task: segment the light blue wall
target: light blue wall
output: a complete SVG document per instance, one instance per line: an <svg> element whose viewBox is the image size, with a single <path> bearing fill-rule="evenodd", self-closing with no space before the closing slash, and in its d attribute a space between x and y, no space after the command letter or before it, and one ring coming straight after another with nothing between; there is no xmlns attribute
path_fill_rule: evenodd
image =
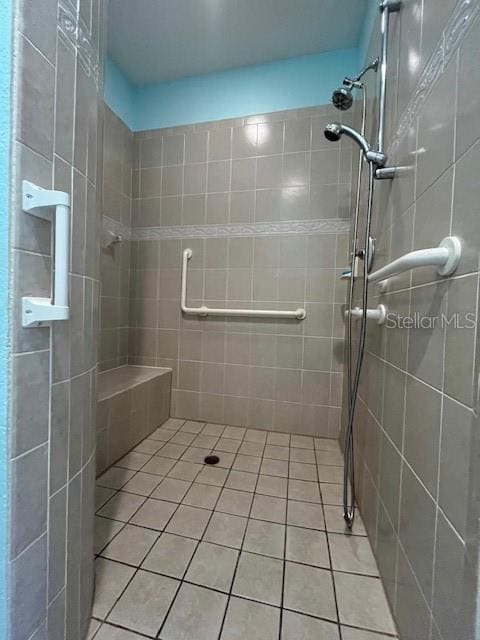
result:
<svg viewBox="0 0 480 640"><path fill-rule="evenodd" d="M105 84L104 95L106 103L130 129L133 129L135 120L135 100L136 88L128 81L114 61L107 57L105 65Z"/></svg>
<svg viewBox="0 0 480 640"><path fill-rule="evenodd" d="M8 362L8 256L9 196L10 142L10 111L11 107L10 92L12 58L11 45L12 23L12 8L10 0L0 0L0 157L0 638L7 638L7 536L8 508L7 465L7 410L8 388L7 382Z"/></svg>
<svg viewBox="0 0 480 640"><path fill-rule="evenodd" d="M357 49L348 49L299 57L262 65L247 67L180 79L175 81L135 88L124 78L120 81L121 71L110 62L107 68L105 98L108 106L134 131L181 125L283 110L313 106L327 103L330 99L332 91L347 74L355 72L359 66Z"/></svg>
<svg viewBox="0 0 480 640"><path fill-rule="evenodd" d="M379 13L379 0L368 0L366 14L360 38L358 50L359 54L358 58L361 66L367 63L366 57L372 32Z"/></svg>

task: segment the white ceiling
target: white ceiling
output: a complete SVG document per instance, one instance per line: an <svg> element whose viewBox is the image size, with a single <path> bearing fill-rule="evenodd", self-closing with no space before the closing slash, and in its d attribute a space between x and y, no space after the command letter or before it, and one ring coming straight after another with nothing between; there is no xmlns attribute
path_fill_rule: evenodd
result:
<svg viewBox="0 0 480 640"><path fill-rule="evenodd" d="M366 0L109 0L108 52L132 83L141 85L231 68L257 64L317 52L357 46L365 14Z"/></svg>

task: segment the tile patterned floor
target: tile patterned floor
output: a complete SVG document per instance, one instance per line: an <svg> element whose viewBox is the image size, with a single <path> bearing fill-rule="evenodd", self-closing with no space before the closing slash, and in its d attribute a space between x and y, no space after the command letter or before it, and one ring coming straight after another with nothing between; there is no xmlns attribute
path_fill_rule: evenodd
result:
<svg viewBox="0 0 480 640"><path fill-rule="evenodd" d="M358 515L352 536L345 533L341 510L342 455L336 441L316 438L171 419L98 479L96 529L96 594L88 640L139 640L143 637L173 640L384 640L397 635L365 530ZM204 466L203 459L211 451L219 455L220 463L214 467Z"/></svg>

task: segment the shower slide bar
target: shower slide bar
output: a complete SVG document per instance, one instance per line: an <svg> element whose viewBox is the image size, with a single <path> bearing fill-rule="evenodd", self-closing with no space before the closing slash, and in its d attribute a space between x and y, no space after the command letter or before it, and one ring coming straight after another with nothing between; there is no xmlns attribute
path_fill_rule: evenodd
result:
<svg viewBox="0 0 480 640"><path fill-rule="evenodd" d="M47 221L51 223L54 236L53 248L54 254L54 264L52 272L53 284L52 283L53 298L27 297L22 297L22 326L26 328L38 327L55 320L67 320L70 314L69 303L70 215L70 195L62 191L44 189L27 181L22 182L22 208L24 212Z"/></svg>
<svg viewBox="0 0 480 640"><path fill-rule="evenodd" d="M443 239L437 248L423 249L410 252L396 259L389 264L369 274L368 279L369 283L379 283L383 286L388 278L395 276L415 268L427 266L438 266L437 272L440 276L448 276L454 273L460 261L462 250L460 239L454 236L450 236Z"/></svg>
<svg viewBox="0 0 480 640"><path fill-rule="evenodd" d="M302 308L292 311L265 310L247 309L215 308L210 308L205 306L197 307L189 307L186 300L187 294L187 285L188 263L193 254L192 250L188 248L183 251L181 287L181 308L182 312L188 315L194 315L203 317L212 316L254 317L275 318L293 319L302 320L306 318L306 311Z"/></svg>

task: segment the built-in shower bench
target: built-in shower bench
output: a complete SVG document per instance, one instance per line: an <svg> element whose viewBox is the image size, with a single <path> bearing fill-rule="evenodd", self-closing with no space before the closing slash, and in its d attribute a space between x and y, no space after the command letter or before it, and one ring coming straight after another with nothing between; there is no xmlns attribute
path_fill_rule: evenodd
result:
<svg viewBox="0 0 480 640"><path fill-rule="evenodd" d="M124 365L98 374L97 394L97 474L101 473L123 456L164 422L170 415L170 402L172 369L166 368Z"/></svg>

